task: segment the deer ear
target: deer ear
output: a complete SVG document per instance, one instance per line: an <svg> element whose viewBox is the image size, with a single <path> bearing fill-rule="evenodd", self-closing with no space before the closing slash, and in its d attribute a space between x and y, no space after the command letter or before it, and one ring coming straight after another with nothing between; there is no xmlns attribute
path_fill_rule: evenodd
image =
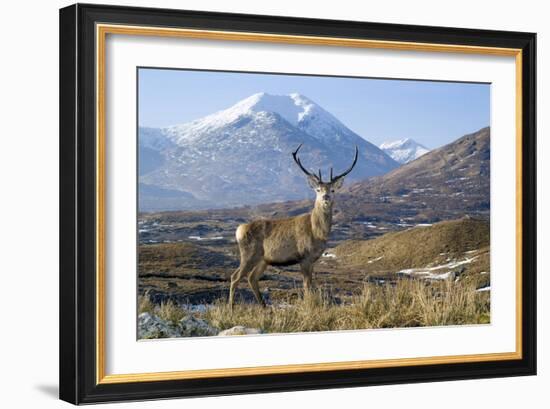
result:
<svg viewBox="0 0 550 409"><path fill-rule="evenodd" d="M315 188L319 187L319 183L316 177L312 175L308 175L307 178L307 179L309 186L313 189L317 189Z"/></svg>
<svg viewBox="0 0 550 409"><path fill-rule="evenodd" d="M342 177L333 182L332 187L335 189L340 189L342 187L344 180L344 178Z"/></svg>

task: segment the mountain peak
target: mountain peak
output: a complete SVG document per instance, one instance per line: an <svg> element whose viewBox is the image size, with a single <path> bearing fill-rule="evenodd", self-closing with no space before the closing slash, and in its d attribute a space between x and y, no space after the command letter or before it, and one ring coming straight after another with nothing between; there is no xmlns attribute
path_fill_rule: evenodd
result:
<svg viewBox="0 0 550 409"><path fill-rule="evenodd" d="M397 140L384 142L378 147L386 153L396 161L402 164L407 163L416 159L428 152L429 152L429 149L410 138L404 138Z"/></svg>
<svg viewBox="0 0 550 409"><path fill-rule="evenodd" d="M265 92L261 92L252 95L239 102L227 110L236 113L243 115L262 112L276 113L295 127L313 113L319 113L322 117L329 118L333 122L335 121L330 114L310 99L303 95L296 92L285 95L270 94Z"/></svg>
<svg viewBox="0 0 550 409"><path fill-rule="evenodd" d="M296 126L301 118L304 114L307 108L304 103L307 100L311 105L311 102L304 97L296 93L288 95L274 95L263 92L261 93L255 94L236 104L235 106L246 107L248 111L255 112L253 113L266 112L275 113L279 115L292 125Z"/></svg>
<svg viewBox="0 0 550 409"><path fill-rule="evenodd" d="M204 134L234 123L244 117L256 117L265 113L278 115L293 126L316 136L323 133L322 139L327 140L348 129L343 124L317 104L305 96L296 92L286 95L277 95L264 92L259 92L239 101L230 107L193 121L179 125L164 128L165 133L173 139L175 143L179 144L194 140ZM316 129L310 129L313 125Z"/></svg>
<svg viewBox="0 0 550 409"><path fill-rule="evenodd" d="M408 145L415 144L419 146L422 146L414 140L410 138L406 137L401 139L390 141L386 141L379 145L380 149L385 149L401 147L405 145Z"/></svg>

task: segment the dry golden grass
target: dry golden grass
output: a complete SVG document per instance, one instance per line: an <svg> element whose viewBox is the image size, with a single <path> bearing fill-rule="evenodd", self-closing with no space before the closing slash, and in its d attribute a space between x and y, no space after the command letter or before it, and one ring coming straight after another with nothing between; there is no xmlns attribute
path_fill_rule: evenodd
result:
<svg viewBox="0 0 550 409"><path fill-rule="evenodd" d="M148 313L153 314L155 310L155 305L151 300L148 292L144 293L146 294L140 295L138 297L138 312L139 314L147 312Z"/></svg>
<svg viewBox="0 0 550 409"><path fill-rule="evenodd" d="M170 300L169 301L163 302L156 308L155 314L160 318L171 323L176 324L186 315L184 311L176 304Z"/></svg>
<svg viewBox="0 0 550 409"><path fill-rule="evenodd" d="M488 249L490 238L490 230L488 222L480 220L463 218L464 219L441 222L428 227L418 227L385 234L375 239L367 240L351 240L343 242L334 249L334 253L340 262L350 266L356 266L367 267L373 270L411 268L420 268L430 265L430 263L441 264L445 263L448 258L455 259L464 257L465 252L473 250ZM488 269L488 259L484 269Z"/></svg>
<svg viewBox="0 0 550 409"><path fill-rule="evenodd" d="M339 305L333 303L326 294L319 290L281 306L273 306L263 309L255 304L236 304L231 312L225 300L221 300L200 316L220 331L237 325L258 328L267 333L278 333L385 328L477 324L488 323L490 318L490 296L488 292L476 292L476 286L448 281L428 284L419 280L399 280L396 285L383 285L365 284L360 295L354 296L350 303Z"/></svg>
<svg viewBox="0 0 550 409"><path fill-rule="evenodd" d="M146 312L153 315L157 316L163 320L176 324L186 315L185 313L177 304L170 300L162 302L160 305L157 305L152 302L148 293L138 296L138 314L144 313Z"/></svg>

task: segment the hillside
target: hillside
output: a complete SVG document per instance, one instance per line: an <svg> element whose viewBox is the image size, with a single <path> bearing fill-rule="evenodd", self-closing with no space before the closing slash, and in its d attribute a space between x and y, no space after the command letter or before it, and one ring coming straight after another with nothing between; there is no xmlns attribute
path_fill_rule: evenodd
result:
<svg viewBox="0 0 550 409"><path fill-rule="evenodd" d="M358 183L348 189L350 193L360 194L374 188L378 191L390 194L405 194L414 191L424 191L437 188L438 193L451 193L465 191L474 191L488 195L490 164L490 128L484 128L474 133L466 135L451 143L428 153L416 160L387 173L381 177Z"/></svg>
<svg viewBox="0 0 550 409"><path fill-rule="evenodd" d="M489 245L490 241L489 222L468 218L457 220L440 222L430 226L423 226L386 234L380 237L370 240L349 240L339 245L334 249L334 253L342 264L350 265L367 266L372 269L395 269L420 268L430 265L443 264L451 260L455 260L482 249L486 249Z"/></svg>
<svg viewBox="0 0 550 409"><path fill-rule="evenodd" d="M350 185L340 195L339 206L348 219L390 218L396 221L400 218L404 220L410 219L419 222L431 222L459 218L467 214L484 218L488 217L490 208L490 128L484 128L474 133L466 135L447 145L429 152L417 159L381 176Z"/></svg>

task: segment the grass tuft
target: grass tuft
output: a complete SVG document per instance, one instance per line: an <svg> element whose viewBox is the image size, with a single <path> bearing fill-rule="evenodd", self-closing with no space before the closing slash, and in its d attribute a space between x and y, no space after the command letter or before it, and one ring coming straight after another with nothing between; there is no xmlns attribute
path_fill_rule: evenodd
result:
<svg viewBox="0 0 550 409"><path fill-rule="evenodd" d="M186 315L183 309L174 302L172 300L164 301L159 305L154 304L151 299L148 293L138 296L138 314L146 312L152 315L156 315L163 320L176 324Z"/></svg>
<svg viewBox="0 0 550 409"><path fill-rule="evenodd" d="M155 313L157 316L163 320L176 324L186 315L182 308L172 301L170 299L169 301L163 302L159 305Z"/></svg>
<svg viewBox="0 0 550 409"><path fill-rule="evenodd" d="M138 314L144 313L146 312L152 314L154 314L155 309L155 305L151 300L148 292L138 296Z"/></svg>

